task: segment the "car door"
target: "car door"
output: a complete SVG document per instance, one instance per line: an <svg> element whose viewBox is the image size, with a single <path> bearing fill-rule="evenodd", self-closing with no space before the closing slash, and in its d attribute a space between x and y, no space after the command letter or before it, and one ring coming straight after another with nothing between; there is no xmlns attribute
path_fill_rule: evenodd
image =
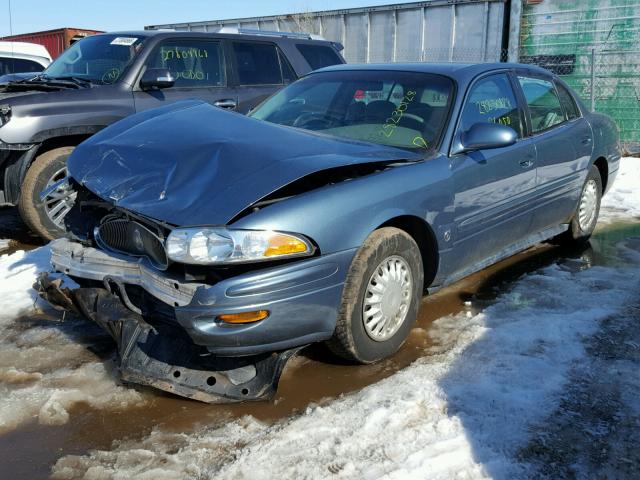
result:
<svg viewBox="0 0 640 480"><path fill-rule="evenodd" d="M246 113L285 85L294 81L297 77L286 58L274 43L257 41L233 40L230 47L238 101L238 112Z"/></svg>
<svg viewBox="0 0 640 480"><path fill-rule="evenodd" d="M514 81L509 73L505 72L481 77L469 89L462 108L455 139L459 137L475 123L499 123L513 128L519 137L516 143L507 147L479 150L454 155L450 160L454 190L454 223L452 235L456 252L454 271L470 267L486 260L528 235L530 226L530 216L536 183L536 150L531 140L524 137L524 113L514 89Z"/></svg>
<svg viewBox="0 0 640 480"><path fill-rule="evenodd" d="M234 89L228 87L227 72L223 43L219 39L191 38L172 38L164 40L157 45L147 58L141 74L148 68L166 68L172 73L175 79L175 83L172 87L145 91L138 87L134 89L134 98L136 111L140 111L161 106L167 103L187 99L199 99L220 107L234 109L237 104L237 96Z"/></svg>
<svg viewBox="0 0 640 480"><path fill-rule="evenodd" d="M517 78L527 105L526 112L531 134L537 148L537 184L536 211L532 218L532 229L538 231L567 222L575 209L591 156L593 146L591 126L581 115L571 95L565 87L556 83L549 77L519 72Z"/></svg>

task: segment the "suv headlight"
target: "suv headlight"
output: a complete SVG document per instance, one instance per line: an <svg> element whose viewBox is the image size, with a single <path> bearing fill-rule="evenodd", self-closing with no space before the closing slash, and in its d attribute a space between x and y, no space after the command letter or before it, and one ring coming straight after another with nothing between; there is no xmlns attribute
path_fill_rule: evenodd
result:
<svg viewBox="0 0 640 480"><path fill-rule="evenodd" d="M167 256L174 261L189 264L199 264L206 265L263 261L282 258L313 255L314 249L313 245L304 237L295 234L272 231L250 230L237 230L222 228L180 228L172 231L166 241Z"/></svg>
<svg viewBox="0 0 640 480"><path fill-rule="evenodd" d="M11 107L8 105L3 105L5 104L1 105L0 106L0 127L1 127L9 121L11 114Z"/></svg>

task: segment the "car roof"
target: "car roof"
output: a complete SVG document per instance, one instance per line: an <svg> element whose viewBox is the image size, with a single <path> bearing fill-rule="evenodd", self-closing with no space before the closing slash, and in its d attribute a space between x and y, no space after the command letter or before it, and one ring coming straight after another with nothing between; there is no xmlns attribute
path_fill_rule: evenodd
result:
<svg viewBox="0 0 640 480"><path fill-rule="evenodd" d="M47 49L42 45L34 43L24 42L0 41L0 52L5 55L7 54L17 56L30 56L39 57L50 61L51 57Z"/></svg>
<svg viewBox="0 0 640 480"><path fill-rule="evenodd" d="M238 33L224 32L209 32L187 31L164 30L161 29L157 30L126 31L108 32L97 35L110 35L136 37L158 37L162 38L181 37L198 37L209 36L218 38L239 39L237 38L248 39L258 41L272 41L276 42L283 41L291 41L297 43L321 43L332 44L336 43L325 39L289 37L285 35L288 32L282 32L282 35L277 35L276 32L266 32L263 34L255 34L239 32Z"/></svg>
<svg viewBox="0 0 640 480"><path fill-rule="evenodd" d="M488 72L507 69L523 69L551 76L551 72L534 65L526 64L505 62L485 63L459 63L451 62L447 63L410 62L406 63L380 63L358 64L342 64L325 67L317 70L313 72L314 74L319 72L342 71L396 71L439 74L444 75L460 80L469 80L481 74Z"/></svg>

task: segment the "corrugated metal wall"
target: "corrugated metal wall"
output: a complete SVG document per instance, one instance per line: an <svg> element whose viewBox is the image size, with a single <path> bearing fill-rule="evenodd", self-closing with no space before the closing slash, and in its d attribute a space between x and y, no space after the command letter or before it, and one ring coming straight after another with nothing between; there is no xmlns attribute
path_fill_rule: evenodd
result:
<svg viewBox="0 0 640 480"><path fill-rule="evenodd" d="M416 2L383 6L276 16L147 26L146 29L165 28L193 31L216 31L223 27L232 27L281 31L314 33L343 44L345 48L343 54L348 62L433 61L499 61L502 44L505 0L433 0L426 2Z"/></svg>
<svg viewBox="0 0 640 480"><path fill-rule="evenodd" d="M542 59L551 66L555 63L565 79L581 95L589 106L593 100L595 110L608 114L617 121L623 142L630 151L640 151L640 0L544 0L535 4L528 2L522 11L520 37L520 59L533 58L536 64Z"/></svg>

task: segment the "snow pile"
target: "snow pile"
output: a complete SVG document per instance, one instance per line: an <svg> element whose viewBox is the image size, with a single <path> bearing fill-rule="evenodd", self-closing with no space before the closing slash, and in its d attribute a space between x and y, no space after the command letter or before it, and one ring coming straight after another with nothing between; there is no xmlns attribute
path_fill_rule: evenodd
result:
<svg viewBox="0 0 640 480"><path fill-rule="evenodd" d="M638 194L640 186L640 158L626 157L621 159L619 172L610 191L603 197L599 220L606 222L626 217L629 220L634 219L640 219L640 195Z"/></svg>
<svg viewBox="0 0 640 480"><path fill-rule="evenodd" d="M53 311L42 301L38 299L32 287L38 271L48 270L50 253L47 246L27 253L21 252L0 256L0 375L0 433L11 430L24 423L36 419L43 424L62 424L69 420L69 409L80 402L98 408L120 409L143 403L141 395L134 390L118 386L113 361L101 362L86 347L88 342L104 340L104 335L95 327L83 320L58 321L61 315ZM50 316L43 314L42 309Z"/></svg>
<svg viewBox="0 0 640 480"><path fill-rule="evenodd" d="M474 316L459 314L438 319L431 333L440 344L437 350L402 371L374 385L323 406L311 407L302 415L268 427L249 417L217 428L211 427L189 435L154 432L141 442L123 442L112 451L95 451L86 456L68 456L58 461L53 470L54 478L254 478L431 478L522 478L531 468L517 460L517 452L527 444L530 426L546 417L554 408L572 366L586 356L582 340L595 332L599 321L617 312L640 289L640 262L636 260L623 268L588 267L588 261L571 261L564 265L555 265L525 276L491 306Z"/></svg>

